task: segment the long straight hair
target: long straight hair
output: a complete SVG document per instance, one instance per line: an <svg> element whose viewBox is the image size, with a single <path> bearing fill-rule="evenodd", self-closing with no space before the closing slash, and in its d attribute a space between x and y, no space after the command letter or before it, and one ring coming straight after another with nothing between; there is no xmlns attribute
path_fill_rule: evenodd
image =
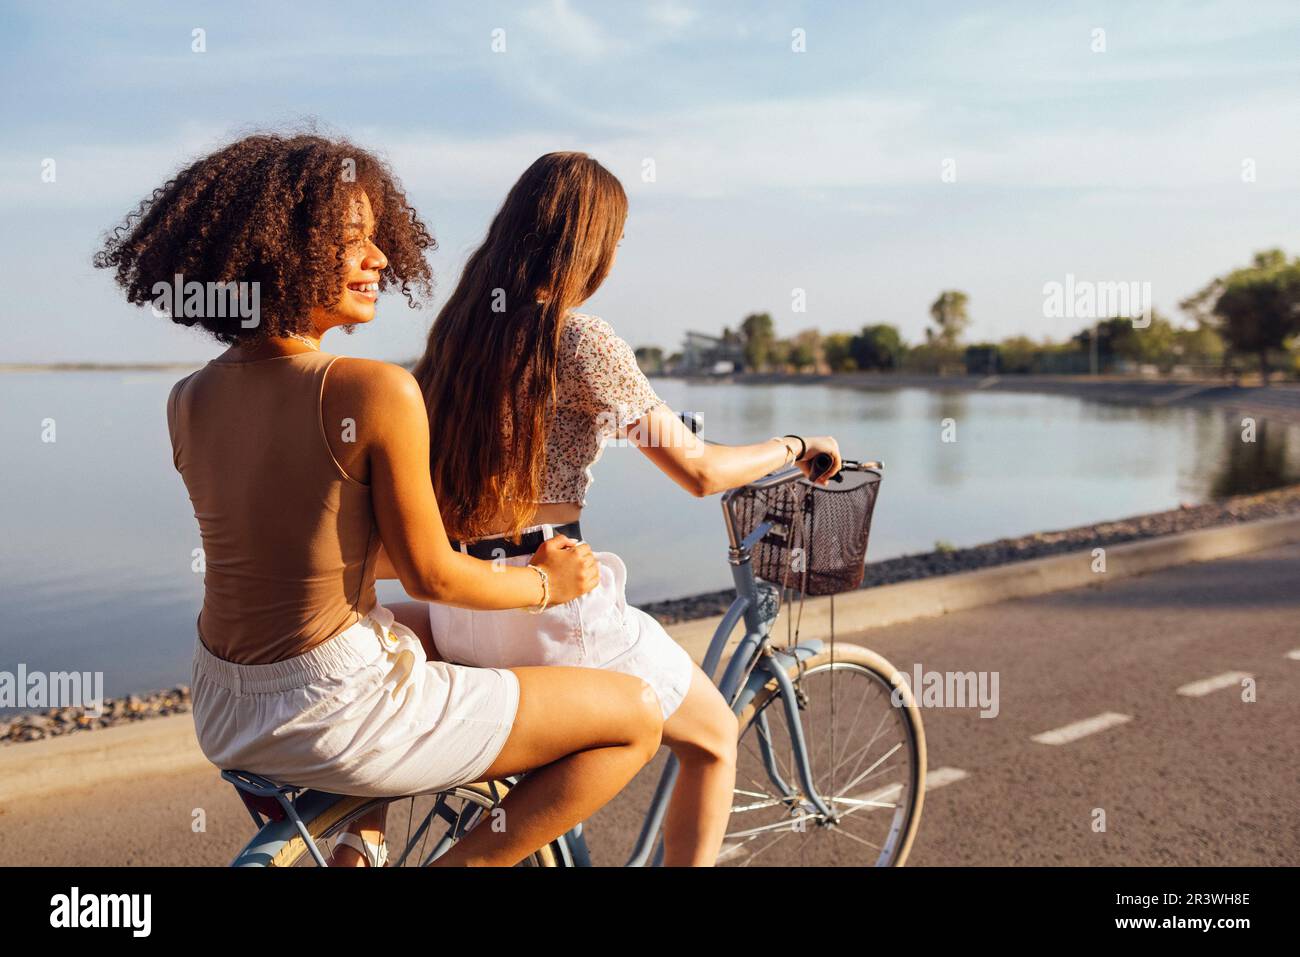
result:
<svg viewBox="0 0 1300 957"><path fill-rule="evenodd" d="M545 447L555 395L559 337L566 314L594 293L609 273L627 214L627 197L618 179L591 157L579 152L552 152L537 159L512 187L480 247L470 256L458 285L432 325L425 351L414 370L427 404L431 433L431 474L447 531L453 538L469 538L499 531L488 524L503 507L512 517L505 531L514 539L535 515L545 473Z"/></svg>

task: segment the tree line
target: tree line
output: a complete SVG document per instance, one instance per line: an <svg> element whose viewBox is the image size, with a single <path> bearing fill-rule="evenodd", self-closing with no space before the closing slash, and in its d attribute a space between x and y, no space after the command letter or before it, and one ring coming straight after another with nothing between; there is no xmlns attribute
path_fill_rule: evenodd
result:
<svg viewBox="0 0 1300 957"><path fill-rule="evenodd" d="M968 295L960 290L943 290L929 308L930 320L923 342L907 343L895 326L886 323L866 325L858 333L827 333L809 328L789 338L777 337L772 315L763 311L746 316L736 329L724 328L721 340L742 352L744 372L835 373L859 371L964 372L976 374L1075 373L1135 370L1169 372L1179 367L1234 373L1257 366L1265 383L1275 368L1300 377L1300 257L1289 259L1280 248L1256 253L1250 265L1216 278L1179 304L1191 321L1178 326L1154 309L1137 322L1131 317L1114 316L1091 323L1063 342L1014 335L999 341L965 342L970 320ZM681 364L681 353L665 356L659 348L644 347L635 351L647 372L672 372Z"/></svg>

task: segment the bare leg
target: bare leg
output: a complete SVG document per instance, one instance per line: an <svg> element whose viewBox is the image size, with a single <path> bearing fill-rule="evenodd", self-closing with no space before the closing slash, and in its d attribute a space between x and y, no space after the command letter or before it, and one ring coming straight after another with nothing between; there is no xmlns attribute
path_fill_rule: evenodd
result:
<svg viewBox="0 0 1300 957"><path fill-rule="evenodd" d="M663 739L680 762L680 769L664 823L664 866L713 866L720 848L733 803L737 757L738 720L718 690L699 667L695 665L689 690L682 703L665 722Z"/></svg>
<svg viewBox="0 0 1300 957"><path fill-rule="evenodd" d="M529 771L521 783L510 791L502 803L506 824L503 830L477 826L432 864L436 866L511 866L592 815L624 787L657 751L661 741L662 715L657 696L646 682L631 675L585 668L553 667L521 667L513 670L520 682L520 704L510 736L484 777L489 779Z"/></svg>
<svg viewBox="0 0 1300 957"><path fill-rule="evenodd" d="M350 832L373 844L378 844L384 838L384 827L386 822L387 804L382 806L357 818L346 827L346 831ZM362 867L370 866L360 852L349 846L336 843L331 855L326 864L331 867Z"/></svg>

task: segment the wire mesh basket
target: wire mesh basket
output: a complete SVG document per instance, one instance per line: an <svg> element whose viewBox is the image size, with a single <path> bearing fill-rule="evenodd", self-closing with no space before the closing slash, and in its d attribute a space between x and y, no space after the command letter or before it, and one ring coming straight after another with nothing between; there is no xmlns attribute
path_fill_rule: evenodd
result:
<svg viewBox="0 0 1300 957"><path fill-rule="evenodd" d="M833 595L858 589L862 584L871 521L882 475L878 470L862 467L853 470L847 467L825 486L815 485L805 478L766 487L760 485L737 490L730 503L736 529L743 539L768 520L772 528L752 547L754 574L786 590L808 596Z"/></svg>

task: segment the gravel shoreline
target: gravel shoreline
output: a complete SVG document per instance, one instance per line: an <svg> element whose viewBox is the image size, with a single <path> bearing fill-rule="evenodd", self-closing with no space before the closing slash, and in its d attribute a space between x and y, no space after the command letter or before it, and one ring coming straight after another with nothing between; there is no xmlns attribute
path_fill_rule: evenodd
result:
<svg viewBox="0 0 1300 957"><path fill-rule="evenodd" d="M1300 513L1300 484L1262 493L1237 496L1216 502L1106 522L1000 540L971 547L903 556L866 565L863 588L974 570L1068 552L1225 525ZM80 707L51 708L38 712L0 719L0 747L191 711L190 687L182 685L170 689L104 700L101 715ZM728 608L734 593L725 590L639 605L664 625L721 614Z"/></svg>
<svg viewBox="0 0 1300 957"><path fill-rule="evenodd" d="M863 588L979 569L1068 552L1296 513L1300 511L1300 484L1257 494L1236 496L1216 502L1141 515L1113 521L1005 539L969 547L908 555L866 565ZM731 590L726 590L638 605L665 625L724 613L735 595Z"/></svg>
<svg viewBox="0 0 1300 957"><path fill-rule="evenodd" d="M163 716L189 712L191 708L191 694L189 686L181 685L171 689L117 698L104 698L101 713L79 706L51 708L38 712L21 714L7 719L0 718L0 746L38 740L81 731L88 731Z"/></svg>

